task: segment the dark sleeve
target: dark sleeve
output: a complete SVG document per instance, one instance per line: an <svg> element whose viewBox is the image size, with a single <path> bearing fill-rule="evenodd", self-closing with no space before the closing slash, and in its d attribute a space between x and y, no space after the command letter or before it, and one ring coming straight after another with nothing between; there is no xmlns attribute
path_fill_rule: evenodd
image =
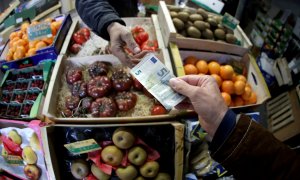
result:
<svg viewBox="0 0 300 180"><path fill-rule="evenodd" d="M223 165L228 170L238 179L300 179L300 157L297 153L286 146L286 145L279 141L269 132L263 127L258 124L245 115L241 115L239 120L235 127L222 145L211 152L212 158Z"/></svg>
<svg viewBox="0 0 300 180"><path fill-rule="evenodd" d="M76 0L76 8L79 15L84 22L86 24L98 35L107 40L110 40L109 35L107 31L107 27L113 22L118 22L121 24L125 25L125 22L120 18L118 14L115 10L109 3L107 0Z"/></svg>

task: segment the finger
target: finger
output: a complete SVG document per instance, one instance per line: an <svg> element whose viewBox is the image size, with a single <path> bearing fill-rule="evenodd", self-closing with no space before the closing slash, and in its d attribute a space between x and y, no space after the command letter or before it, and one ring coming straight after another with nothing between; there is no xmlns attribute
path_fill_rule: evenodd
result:
<svg viewBox="0 0 300 180"><path fill-rule="evenodd" d="M183 80L189 84L195 86L203 87L204 86L209 83L212 83L213 80L211 76L207 75L201 75L203 76L195 75L189 75L180 77L179 78Z"/></svg>
<svg viewBox="0 0 300 180"><path fill-rule="evenodd" d="M140 61L146 54L150 52L151 51L141 51L140 53L136 54L135 55L131 57L131 61L136 64L140 62Z"/></svg>
<svg viewBox="0 0 300 180"><path fill-rule="evenodd" d="M194 95L196 90L197 90L198 87L193 85L188 84L187 82L179 78L173 78L171 79L170 79L169 83L172 88L177 92L181 94L190 98Z"/></svg>
<svg viewBox="0 0 300 180"><path fill-rule="evenodd" d="M126 44L129 49L135 54L140 53L141 50L139 46L135 41L130 31L127 32L121 35L122 39Z"/></svg>
<svg viewBox="0 0 300 180"><path fill-rule="evenodd" d="M174 107L178 110L194 110L193 105L191 103L185 102L183 102L179 104Z"/></svg>
<svg viewBox="0 0 300 180"><path fill-rule="evenodd" d="M134 67L133 66L133 64L131 60L127 54L125 53L124 49L120 46L111 46L111 50L113 55L114 55L120 60L122 64L130 68Z"/></svg>

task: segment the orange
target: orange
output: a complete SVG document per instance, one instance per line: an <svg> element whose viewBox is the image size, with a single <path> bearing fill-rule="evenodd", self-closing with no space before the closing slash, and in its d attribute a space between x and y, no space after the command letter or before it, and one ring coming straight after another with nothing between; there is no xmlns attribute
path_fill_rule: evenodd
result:
<svg viewBox="0 0 300 180"><path fill-rule="evenodd" d="M200 73L197 75L202 76L206 74Z"/></svg>
<svg viewBox="0 0 300 180"><path fill-rule="evenodd" d="M30 48L32 49L29 49L26 55L28 58L28 56L32 56L36 54L36 49L34 48Z"/></svg>
<svg viewBox="0 0 300 180"><path fill-rule="evenodd" d="M234 83L233 82L229 80L225 80L226 81L223 81L221 88L223 93L224 92L225 92L229 94L234 94Z"/></svg>
<svg viewBox="0 0 300 180"><path fill-rule="evenodd" d="M15 46L26 46L27 44L27 42L25 40L21 39L18 40L14 43L12 44Z"/></svg>
<svg viewBox="0 0 300 180"><path fill-rule="evenodd" d="M35 46L36 50L43 49L41 48L47 47L47 44L45 42L41 41L37 42L37 44Z"/></svg>
<svg viewBox="0 0 300 180"><path fill-rule="evenodd" d="M216 74L213 74L210 76L214 77L219 87L221 87L222 83L222 80L220 76Z"/></svg>
<svg viewBox="0 0 300 180"><path fill-rule="evenodd" d="M17 32L12 32L9 36L10 40L15 39L13 38L17 37Z"/></svg>
<svg viewBox="0 0 300 180"><path fill-rule="evenodd" d="M237 75L235 78L235 80L241 80L245 82L246 84L247 80L246 77L242 75Z"/></svg>
<svg viewBox="0 0 300 180"><path fill-rule="evenodd" d="M24 56L25 58L25 48L21 46L17 47L13 57L14 59L14 60L23 58Z"/></svg>
<svg viewBox="0 0 300 180"><path fill-rule="evenodd" d="M220 69L220 75L222 79L227 80L231 80L233 76L234 72L234 71L231 65L224 65L226 66L221 66Z"/></svg>
<svg viewBox="0 0 300 180"><path fill-rule="evenodd" d="M17 37L19 37L21 39L23 35L23 32L22 31L18 31L17 33Z"/></svg>
<svg viewBox="0 0 300 180"><path fill-rule="evenodd" d="M56 31L55 25L54 27L51 23L51 27L50 25L52 34L54 37L57 33L57 29Z"/></svg>
<svg viewBox="0 0 300 180"><path fill-rule="evenodd" d="M226 93L227 92L222 92L221 94L223 98L226 105L229 106L231 103L231 98L230 94Z"/></svg>
<svg viewBox="0 0 300 180"><path fill-rule="evenodd" d="M220 64L214 61L213 61L209 63L208 66L208 67L210 74L219 74L220 70Z"/></svg>
<svg viewBox="0 0 300 180"><path fill-rule="evenodd" d="M31 25L27 22L24 22L21 26L21 30L23 33L27 33L27 28Z"/></svg>
<svg viewBox="0 0 300 180"><path fill-rule="evenodd" d="M198 61L196 57L192 56L188 56L188 57L184 59L184 64L186 65L187 64L191 64L195 65L197 61Z"/></svg>
<svg viewBox="0 0 300 180"><path fill-rule="evenodd" d="M203 60L199 60L196 64L196 66L198 70L199 73L207 74L208 72L208 67L207 62Z"/></svg>
<svg viewBox="0 0 300 180"><path fill-rule="evenodd" d="M244 81L238 80L234 82L234 90L236 95L242 95L244 93L246 85Z"/></svg>
<svg viewBox="0 0 300 180"><path fill-rule="evenodd" d="M50 22L50 23L56 20L53 20L55 19L48 17L50 18L47 18L43 21L46 22Z"/></svg>
<svg viewBox="0 0 300 180"><path fill-rule="evenodd" d="M198 74L198 70L194 65L190 64L186 64L184 67L185 72L187 75L192 74Z"/></svg>
<svg viewBox="0 0 300 180"><path fill-rule="evenodd" d="M239 96L237 96L233 98L234 105L237 106L243 106L244 104L244 100Z"/></svg>
<svg viewBox="0 0 300 180"><path fill-rule="evenodd" d="M248 101L249 101L250 104L255 104L257 101L257 97L256 93L252 91L251 95Z"/></svg>
<svg viewBox="0 0 300 180"><path fill-rule="evenodd" d="M27 34L23 34L22 39L26 41L28 41L28 35Z"/></svg>
<svg viewBox="0 0 300 180"><path fill-rule="evenodd" d="M252 88L250 84L248 83L246 83L246 87L250 88L252 91Z"/></svg>
<svg viewBox="0 0 300 180"><path fill-rule="evenodd" d="M235 72L232 77L232 81L235 82L236 80L236 76L237 76Z"/></svg>
<svg viewBox="0 0 300 180"><path fill-rule="evenodd" d="M9 53L7 53L5 60L8 61L14 60L13 59L13 54Z"/></svg>
<svg viewBox="0 0 300 180"><path fill-rule="evenodd" d="M10 39L9 46L10 47L12 47L14 42L15 42L21 38L17 37L14 37L11 41Z"/></svg>
<svg viewBox="0 0 300 180"><path fill-rule="evenodd" d="M62 23L62 20L58 21L55 21L54 24L55 25L57 32L59 30Z"/></svg>
<svg viewBox="0 0 300 180"><path fill-rule="evenodd" d="M249 100L251 98L251 94L252 90L248 87L245 87L244 93L242 94L242 98L245 100Z"/></svg>
<svg viewBox="0 0 300 180"><path fill-rule="evenodd" d="M47 45L51 45L53 42L53 38L54 40L53 36L49 38L43 38L42 41L44 41Z"/></svg>
<svg viewBox="0 0 300 180"><path fill-rule="evenodd" d="M36 25L40 23L37 21L32 21L30 25Z"/></svg>
<svg viewBox="0 0 300 180"><path fill-rule="evenodd" d="M29 44L29 48L35 48L36 44L40 41L37 40L33 40L35 41L30 41Z"/></svg>

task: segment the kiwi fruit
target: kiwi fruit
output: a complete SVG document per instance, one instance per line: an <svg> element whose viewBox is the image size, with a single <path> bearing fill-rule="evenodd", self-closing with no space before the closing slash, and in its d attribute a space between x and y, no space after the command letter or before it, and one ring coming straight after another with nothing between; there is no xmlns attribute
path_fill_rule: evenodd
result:
<svg viewBox="0 0 300 180"><path fill-rule="evenodd" d="M225 31L225 27L221 24L219 24L218 23L217 28L222 29Z"/></svg>
<svg viewBox="0 0 300 180"><path fill-rule="evenodd" d="M214 18L208 18L207 21L210 25L211 26L216 27L218 24Z"/></svg>
<svg viewBox="0 0 300 180"><path fill-rule="evenodd" d="M221 23L223 18L222 16L214 16L214 17L217 22L217 23Z"/></svg>
<svg viewBox="0 0 300 180"><path fill-rule="evenodd" d="M176 18L178 15L178 13L174 11L170 11L170 14L171 18Z"/></svg>
<svg viewBox="0 0 300 180"><path fill-rule="evenodd" d="M228 34L232 34L233 36L234 32L234 31L230 29L226 28L226 33Z"/></svg>
<svg viewBox="0 0 300 180"><path fill-rule="evenodd" d="M204 20L208 18L208 13L204 10L200 8L198 10L197 8L197 13L201 15L202 16Z"/></svg>
<svg viewBox="0 0 300 180"><path fill-rule="evenodd" d="M212 31L210 29L206 29L202 31L202 34L205 39L213 39L214 36Z"/></svg>
<svg viewBox="0 0 300 180"><path fill-rule="evenodd" d="M185 29L183 30L178 34L183 37L187 37L187 33Z"/></svg>
<svg viewBox="0 0 300 180"><path fill-rule="evenodd" d="M205 24L206 28L210 29L210 24L207 22L205 22Z"/></svg>
<svg viewBox="0 0 300 180"><path fill-rule="evenodd" d="M196 38L200 38L201 37L201 33L196 27L192 26L190 26L187 30L187 34L191 37Z"/></svg>
<svg viewBox="0 0 300 180"><path fill-rule="evenodd" d="M187 21L185 24L185 28L187 29L189 27L194 25L192 21Z"/></svg>
<svg viewBox="0 0 300 180"><path fill-rule="evenodd" d="M193 14L189 16L189 20L191 20L193 22L199 20L203 20L203 17L199 14Z"/></svg>
<svg viewBox="0 0 300 180"><path fill-rule="evenodd" d="M177 18L178 18L184 22L186 22L187 21L189 17L189 13L185 12L180 12L177 14Z"/></svg>
<svg viewBox="0 0 300 180"><path fill-rule="evenodd" d="M179 31L183 30L185 25L184 25L183 21L177 18L173 18L173 22L175 27L177 31Z"/></svg>
<svg viewBox="0 0 300 180"><path fill-rule="evenodd" d="M166 7L170 10L168 11L173 11L178 12L182 9L181 8L176 6L168 6Z"/></svg>
<svg viewBox="0 0 300 180"><path fill-rule="evenodd" d="M238 40L237 39L233 34L226 34L226 42L233 44L236 44L234 43Z"/></svg>
<svg viewBox="0 0 300 180"><path fill-rule="evenodd" d="M214 36L218 39L224 40L225 38L225 31L222 29L215 29L214 34Z"/></svg>
<svg viewBox="0 0 300 180"><path fill-rule="evenodd" d="M206 27L205 22L201 21L195 21L194 24L195 27L197 28L201 31L207 28L207 25Z"/></svg>

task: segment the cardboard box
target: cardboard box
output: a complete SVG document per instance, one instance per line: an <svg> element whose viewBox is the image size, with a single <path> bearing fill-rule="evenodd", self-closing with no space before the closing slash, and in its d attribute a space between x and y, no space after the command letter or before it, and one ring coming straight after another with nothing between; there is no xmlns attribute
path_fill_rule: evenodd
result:
<svg viewBox="0 0 300 180"><path fill-rule="evenodd" d="M183 64L183 60L187 57L190 56L194 56L198 59L202 59L207 61L211 60L215 60L219 62L221 64L225 63L233 59L234 60L241 61L247 68L247 75L246 75L248 83L251 85L252 89L256 92L257 96L257 103L254 105L259 105L261 104L271 97L271 96L265 81L256 63L254 58L250 55L245 53L244 57L225 54L216 53L208 52L204 52L193 50L181 50L177 48L179 47L172 43L170 43L170 47L171 55L173 61L173 65L174 71L177 76L181 76L185 75ZM252 105L246 105L249 106L254 106Z"/></svg>
<svg viewBox="0 0 300 180"><path fill-rule="evenodd" d="M58 102L59 93L62 87L62 80L64 80L65 72L65 68L68 66L77 66L82 67L82 66L91 64L97 61L109 62L114 66L121 66L120 62L115 56L111 55L101 55L97 56L77 57L67 58L64 56L60 55L57 60L54 69L52 73L53 75L50 82L44 105L43 114L51 120L57 123L115 123L138 122L161 121L168 119L174 118L178 112L175 109L168 113L170 114L151 116L147 116L125 117L116 117L98 118L94 117L84 118L64 118L58 116L59 113L57 108ZM165 61L159 53L158 56L161 61Z"/></svg>
<svg viewBox="0 0 300 180"><path fill-rule="evenodd" d="M159 123L148 123L130 124L92 125L76 125L64 124L44 127L41 129L45 152L45 158L49 173L50 179L71 179L72 177L71 173L66 168L67 163L79 157L85 157L85 155L76 156L72 156L63 145L67 142L65 138L71 136L65 134L68 130L72 129L73 132L85 129L91 129L92 133L89 138L94 138L98 143L105 140L111 140L112 133L117 128L121 126L131 128L138 137L143 140L146 144L160 153L160 158L157 160L160 164L160 172L166 172L170 174L172 179L183 179L183 151L184 147L183 143L184 129L184 125L176 122L161 122ZM70 143L75 141L69 138L69 143ZM92 136L94 131L97 136ZM105 136L101 135L105 132ZM80 140L86 139L84 138Z"/></svg>
<svg viewBox="0 0 300 180"><path fill-rule="evenodd" d="M173 23L168 9L164 1L160 1L159 6L158 13L158 17L163 38L166 47L170 43L168 42L172 42L177 44L179 48L183 48L188 49L193 45L193 49L201 50L203 51L220 52L229 54L233 54L242 56L250 50L252 46L251 42L240 27L241 26L236 26L238 27L234 30L234 34L241 42L241 46L232 44L226 43L210 40L190 38L181 37L177 35L175 27Z"/></svg>

